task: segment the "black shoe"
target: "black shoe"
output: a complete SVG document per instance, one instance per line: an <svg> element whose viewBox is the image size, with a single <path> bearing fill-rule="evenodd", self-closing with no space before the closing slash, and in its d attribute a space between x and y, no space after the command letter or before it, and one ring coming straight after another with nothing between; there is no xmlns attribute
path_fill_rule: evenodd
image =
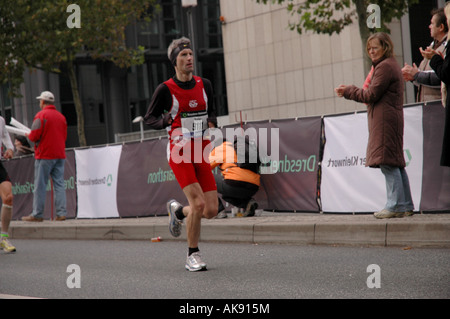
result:
<svg viewBox="0 0 450 319"><path fill-rule="evenodd" d="M251 217L255 215L255 211L258 207L258 206L257 202L253 199L251 199L248 203L245 212L243 213L243 217Z"/></svg>

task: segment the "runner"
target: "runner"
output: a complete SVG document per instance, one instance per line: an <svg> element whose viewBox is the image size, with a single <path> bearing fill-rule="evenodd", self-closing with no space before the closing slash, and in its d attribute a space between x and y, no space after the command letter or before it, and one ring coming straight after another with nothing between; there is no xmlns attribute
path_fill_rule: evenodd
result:
<svg viewBox="0 0 450 319"><path fill-rule="evenodd" d="M193 53L190 40L184 37L172 42L168 49L168 56L175 69L176 75L172 78L158 86L154 94L145 118L145 123L155 129L167 128L169 135L169 148L168 160L179 184L186 196L189 206L183 206L177 201L173 199L166 204L169 216L169 230L174 237L180 236L182 222L186 218L188 250L185 268L190 271L206 270L206 265L203 261L198 247L202 218L212 218L216 216L218 208L217 189L208 159L209 151L209 141L202 138L204 131L209 127L215 127L217 123L214 110L212 85L210 81L193 75L194 65Z"/></svg>
<svg viewBox="0 0 450 319"><path fill-rule="evenodd" d="M12 216L12 208L13 202L12 185L9 177L7 172L1 162L0 165L0 196L2 201L1 212L0 210L1 218L1 227L0 248L7 252L15 252L16 248L10 243L9 239L9 227ZM6 146L6 150L2 157L9 159L13 157L13 153L14 147L8 132L6 130L5 122L4 118L0 116L0 136L2 143Z"/></svg>

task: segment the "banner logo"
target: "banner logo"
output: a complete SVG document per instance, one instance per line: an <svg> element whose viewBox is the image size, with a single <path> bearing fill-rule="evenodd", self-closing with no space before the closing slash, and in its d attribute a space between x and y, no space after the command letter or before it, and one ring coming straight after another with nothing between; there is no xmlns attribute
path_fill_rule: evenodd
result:
<svg viewBox="0 0 450 319"><path fill-rule="evenodd" d="M113 182L113 178L111 174L109 174L107 178L107 186L109 187L111 186Z"/></svg>
<svg viewBox="0 0 450 319"><path fill-rule="evenodd" d="M404 152L405 153L406 167L408 167L411 162L412 158L412 157L411 153L409 149L405 149Z"/></svg>

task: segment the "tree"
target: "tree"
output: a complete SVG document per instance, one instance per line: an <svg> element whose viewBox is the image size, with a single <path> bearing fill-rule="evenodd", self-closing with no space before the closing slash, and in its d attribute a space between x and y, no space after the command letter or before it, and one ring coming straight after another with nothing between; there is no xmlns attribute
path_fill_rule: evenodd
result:
<svg viewBox="0 0 450 319"><path fill-rule="evenodd" d="M62 73L67 75L70 81L77 117L78 138L80 146L86 146L83 109L79 93L75 68L76 54L82 53L95 60L99 59L112 62L122 68L144 63L144 47L128 48L125 42L125 27L139 20L150 20L152 9L157 8L156 0L77 0L75 6L66 0L0 0L0 68L0 83L10 83L10 95L16 96L18 87L23 81L23 76L25 69L41 69L47 72Z"/></svg>
<svg viewBox="0 0 450 319"><path fill-rule="evenodd" d="M338 34L347 26L354 22L355 17L357 17L362 41L363 51L365 53L366 42L371 33L381 31L389 33L390 31L387 25L394 19L400 19L408 10L408 6L419 2L419 0L307 0L299 4L295 4L293 0L255 0L259 3L267 4L269 2L281 4L288 1L287 9L292 16L299 15L296 23L289 22L289 28L302 34L304 30L310 30L319 34L327 34L331 35L334 33ZM365 65L367 71L369 68L370 62L367 57ZM379 24L373 23L372 19L378 19Z"/></svg>

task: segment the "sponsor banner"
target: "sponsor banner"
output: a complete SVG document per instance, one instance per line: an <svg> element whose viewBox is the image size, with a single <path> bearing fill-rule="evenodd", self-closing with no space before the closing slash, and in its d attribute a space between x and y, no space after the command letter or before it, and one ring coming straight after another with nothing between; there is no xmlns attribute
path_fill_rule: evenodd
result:
<svg viewBox="0 0 450 319"><path fill-rule="evenodd" d="M67 218L75 218L77 215L77 200L76 177L76 172L75 151L71 150L66 152L66 156L64 177L65 183L66 194L67 212ZM49 196L47 194L47 199Z"/></svg>
<svg viewBox="0 0 450 319"><path fill-rule="evenodd" d="M260 208L268 210L318 212L317 196L318 192L318 175L321 179L320 188L322 210L326 212L374 212L384 207L386 200L386 187L382 170L365 167L366 150L368 137L367 122L367 112L347 115L330 116L323 118L317 117L246 123L243 128L243 134L256 138L261 156L270 159L269 164L262 167L261 186L255 197ZM167 215L166 202L173 198L187 206L187 201L167 161L168 138L104 147L67 151L64 180L66 188L68 217L97 218L155 216ZM439 165L442 148L442 141L444 126L444 109L438 102L404 108L405 121L404 152L416 211L450 211L450 168ZM32 213L34 182L34 157L29 156L15 159L2 161L11 178L14 198L13 220ZM241 133L239 125L223 127L221 137L228 138ZM49 182L44 218L48 219L52 216L51 189ZM321 148L322 128L326 137L326 146ZM212 173L220 175L220 170L216 169Z"/></svg>
<svg viewBox="0 0 450 319"><path fill-rule="evenodd" d="M271 210L319 211L317 200L317 183L320 148L321 130L322 126L320 117L310 117L312 118L281 120L249 123L245 129L253 128L257 129L260 152L266 153L270 159L270 170L262 166L261 187L255 197L261 208Z"/></svg>
<svg viewBox="0 0 450 319"><path fill-rule="evenodd" d="M119 217L116 198L119 162L122 149L122 144L117 146L113 146L75 150L76 168L77 174L78 218L102 218Z"/></svg>
<svg viewBox="0 0 450 319"><path fill-rule="evenodd" d="M33 209L34 175L34 162L35 160L33 156L22 157L2 162L8 173L11 179L13 197L13 214L12 218L15 220L31 214ZM67 217L72 218L76 217L76 198L75 175L75 160L74 151L66 151L66 156L64 176L67 206ZM49 181L47 188L46 203L44 213L44 219L56 218L56 212L52 204L51 182Z"/></svg>
<svg viewBox="0 0 450 319"><path fill-rule="evenodd" d="M185 205L187 204L185 197L167 161L167 151L168 139L155 140L145 141L141 143L130 143L123 145L119 166L118 174L117 195L117 205L120 217L167 215L166 204L169 200L173 198Z"/></svg>
<svg viewBox="0 0 450 319"><path fill-rule="evenodd" d="M442 151L445 121L445 110L440 101L428 103L423 107L423 121L424 143L423 181L422 182L422 198L420 208L423 211L437 211L450 210L450 167L446 167L440 166L440 162Z"/></svg>
<svg viewBox="0 0 450 319"><path fill-rule="evenodd" d="M366 152L368 137L367 112L354 114L324 118L324 125L326 142L324 152L322 166L321 195L322 209L326 212L374 212L384 208L386 201L386 190L385 179L380 169L365 167ZM422 106L404 108L405 127L404 132L404 154L407 165L406 169L410 182L412 195L416 211L420 206L422 179L423 147L422 120Z"/></svg>
<svg viewBox="0 0 450 319"><path fill-rule="evenodd" d="M20 219L21 217L31 215L33 208L34 176L34 163L35 161L34 156L29 156L18 159L14 159L7 161L1 161L7 171L12 183L13 203L13 212L12 219ZM43 215L47 215L46 211ZM48 206L46 202L46 209Z"/></svg>
<svg viewBox="0 0 450 319"><path fill-rule="evenodd" d="M274 210L318 211L318 206L316 201L317 193L317 177L320 147L321 125L321 117L304 119L256 122L245 125L243 133L251 138L256 138L260 153L263 157L270 158L270 163L264 167L261 177L261 188L255 196L260 208ZM167 161L167 139L146 141L141 143L130 143L123 145L119 167L117 197L117 206L121 217L132 216L167 215L166 204L173 197L186 206L187 201ZM231 126L222 129L221 138L230 139L242 133L239 126ZM214 169L213 174L220 174L220 170Z"/></svg>

